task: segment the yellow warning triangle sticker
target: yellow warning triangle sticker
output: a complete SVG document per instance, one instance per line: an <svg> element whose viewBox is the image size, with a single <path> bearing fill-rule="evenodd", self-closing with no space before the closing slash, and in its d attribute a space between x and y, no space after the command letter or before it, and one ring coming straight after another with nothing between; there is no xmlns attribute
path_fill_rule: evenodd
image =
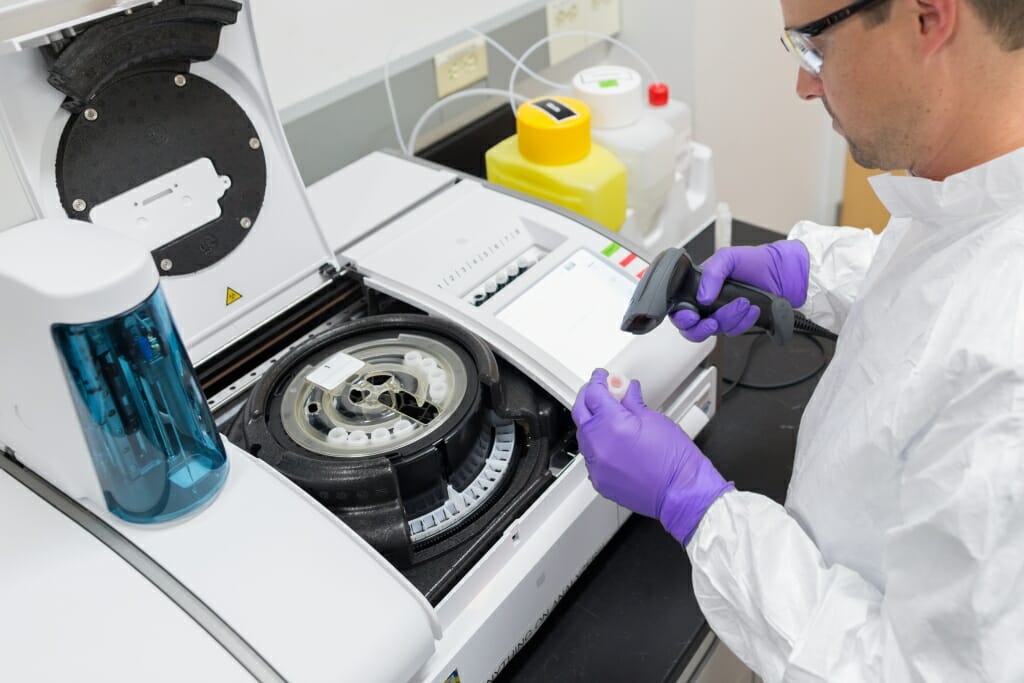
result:
<svg viewBox="0 0 1024 683"><path fill-rule="evenodd" d="M242 298L242 294L233 289L228 286L226 296L226 305L230 305Z"/></svg>

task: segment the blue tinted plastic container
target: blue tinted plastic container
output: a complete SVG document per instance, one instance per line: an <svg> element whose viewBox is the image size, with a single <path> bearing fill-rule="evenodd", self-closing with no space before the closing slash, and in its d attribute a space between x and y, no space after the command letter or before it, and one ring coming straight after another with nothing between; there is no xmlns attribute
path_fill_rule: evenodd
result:
<svg viewBox="0 0 1024 683"><path fill-rule="evenodd" d="M122 519L136 523L156 523L175 519L204 504L216 494L227 476L228 466L223 444L159 287L145 302L120 316L88 324L52 326L53 335L64 360L74 400L108 509Z"/></svg>

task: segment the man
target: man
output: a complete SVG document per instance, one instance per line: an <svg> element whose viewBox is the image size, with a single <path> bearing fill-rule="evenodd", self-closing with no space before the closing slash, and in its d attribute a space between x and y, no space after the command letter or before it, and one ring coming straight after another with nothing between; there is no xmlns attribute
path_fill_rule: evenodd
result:
<svg viewBox="0 0 1024 683"><path fill-rule="evenodd" d="M592 482L606 496L660 521L685 546L692 563L695 592L711 627L734 652L767 681L1024 681L1024 412L1024 2L1015 0L803 0L782 0L787 46L802 62L796 91L806 100L821 100L858 161L868 166L909 170L912 177L881 177L873 186L894 217L880 239L864 231L799 224L786 242L720 251L708 261L700 298L712 301L724 276L739 279L783 295L815 321L841 334L835 354L803 416L785 509L762 496L734 490L674 423L645 407L635 381L620 404L608 393L601 369L582 390L573 411ZM743 332L758 312L739 300L705 320L681 311L672 320L690 340Z"/></svg>

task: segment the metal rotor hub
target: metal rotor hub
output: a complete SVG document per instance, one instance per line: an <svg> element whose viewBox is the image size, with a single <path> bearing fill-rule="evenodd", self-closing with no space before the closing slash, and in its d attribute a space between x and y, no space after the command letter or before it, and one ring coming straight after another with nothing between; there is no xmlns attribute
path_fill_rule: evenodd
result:
<svg viewBox="0 0 1024 683"><path fill-rule="evenodd" d="M334 457L365 457L398 450L439 430L463 399L467 389L467 375L462 363L450 348L423 336L403 334L394 339L378 339L344 347L326 363L344 363L354 371L333 387L319 381L317 375L325 365L308 365L292 379L285 391L281 409L282 424L289 436L299 445L318 454Z"/></svg>

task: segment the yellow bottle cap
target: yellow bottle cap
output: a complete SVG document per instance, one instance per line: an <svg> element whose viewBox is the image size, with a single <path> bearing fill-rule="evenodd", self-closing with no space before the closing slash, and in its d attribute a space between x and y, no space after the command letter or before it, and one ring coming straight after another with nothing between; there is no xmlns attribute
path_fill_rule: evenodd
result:
<svg viewBox="0 0 1024 683"><path fill-rule="evenodd" d="M521 105L517 111L517 129L519 150L523 157L538 164L557 165L572 163L584 158L591 150L590 109L579 99L557 96L533 99Z"/></svg>

